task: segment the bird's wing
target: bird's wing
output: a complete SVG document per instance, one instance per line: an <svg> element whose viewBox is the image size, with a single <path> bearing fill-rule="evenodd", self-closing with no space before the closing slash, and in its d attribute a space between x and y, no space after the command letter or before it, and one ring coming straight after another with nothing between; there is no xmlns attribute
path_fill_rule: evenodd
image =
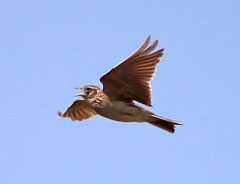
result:
<svg viewBox="0 0 240 184"><path fill-rule="evenodd" d="M85 100L75 100L72 105L69 107L67 109L64 113L58 112L58 116L61 117L70 117L73 121L76 120L80 120L87 119L93 116L97 115L97 114L93 108L88 104L87 104Z"/></svg>
<svg viewBox="0 0 240 184"><path fill-rule="evenodd" d="M161 49L153 53L151 53L156 47L158 43L158 40L154 41L152 45L148 47L150 40L150 35L140 48L133 54L125 60L111 70L103 76L102 76L100 80L103 84L104 88L103 89L106 94L112 99L130 100L134 100L149 106L152 106L151 87L149 83L152 79L156 70L156 66L160 59L163 54L164 49Z"/></svg>

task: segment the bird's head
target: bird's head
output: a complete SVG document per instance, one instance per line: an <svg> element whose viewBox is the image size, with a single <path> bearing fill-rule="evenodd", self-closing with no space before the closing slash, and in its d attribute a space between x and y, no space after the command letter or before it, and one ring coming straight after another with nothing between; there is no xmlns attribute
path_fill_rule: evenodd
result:
<svg viewBox="0 0 240 184"><path fill-rule="evenodd" d="M99 90L102 90L98 87L93 85L88 85L83 87L77 88L75 88L83 91L83 92L82 94L74 95L76 96L80 96L84 98L86 100L91 99L95 97L96 97L96 94L97 96Z"/></svg>

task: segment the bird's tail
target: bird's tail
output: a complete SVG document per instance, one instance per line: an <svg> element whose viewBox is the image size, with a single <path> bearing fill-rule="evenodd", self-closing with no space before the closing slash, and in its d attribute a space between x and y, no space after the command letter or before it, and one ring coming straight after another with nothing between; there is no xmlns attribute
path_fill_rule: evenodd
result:
<svg viewBox="0 0 240 184"><path fill-rule="evenodd" d="M150 123L150 124L167 131L171 133L174 133L175 129L175 125L183 125L183 123L176 121L161 117L154 114L152 114L148 116L146 122Z"/></svg>

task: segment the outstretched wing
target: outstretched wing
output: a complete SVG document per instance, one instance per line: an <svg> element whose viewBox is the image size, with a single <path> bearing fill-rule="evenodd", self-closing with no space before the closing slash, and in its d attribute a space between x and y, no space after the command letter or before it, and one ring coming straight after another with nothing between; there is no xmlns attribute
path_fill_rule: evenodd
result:
<svg viewBox="0 0 240 184"><path fill-rule="evenodd" d="M149 83L152 79L156 70L157 63L160 61L160 58L163 54L164 49L161 49L153 53L151 53L156 47L158 43L158 40L154 41L152 45L148 47L150 40L150 35L140 48L133 54L121 63L107 73L103 76L102 76L100 80L103 84L104 88L103 89L106 94L112 99L131 100L135 100L148 106L152 106L151 87Z"/></svg>
<svg viewBox="0 0 240 184"><path fill-rule="evenodd" d="M73 121L76 120L80 120L87 119L93 116L97 115L97 114L93 108L89 105L87 104L85 100L76 100L64 113L58 112L58 116L61 117L70 117Z"/></svg>

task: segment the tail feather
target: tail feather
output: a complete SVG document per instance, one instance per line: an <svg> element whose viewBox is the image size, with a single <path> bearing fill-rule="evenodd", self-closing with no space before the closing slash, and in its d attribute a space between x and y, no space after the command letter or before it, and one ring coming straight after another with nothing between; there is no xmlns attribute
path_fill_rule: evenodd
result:
<svg viewBox="0 0 240 184"><path fill-rule="evenodd" d="M150 115L147 120L148 124L149 122L150 124L162 129L171 133L174 133L175 129L175 125L183 125L183 123L176 121L165 118L158 116L154 115Z"/></svg>

